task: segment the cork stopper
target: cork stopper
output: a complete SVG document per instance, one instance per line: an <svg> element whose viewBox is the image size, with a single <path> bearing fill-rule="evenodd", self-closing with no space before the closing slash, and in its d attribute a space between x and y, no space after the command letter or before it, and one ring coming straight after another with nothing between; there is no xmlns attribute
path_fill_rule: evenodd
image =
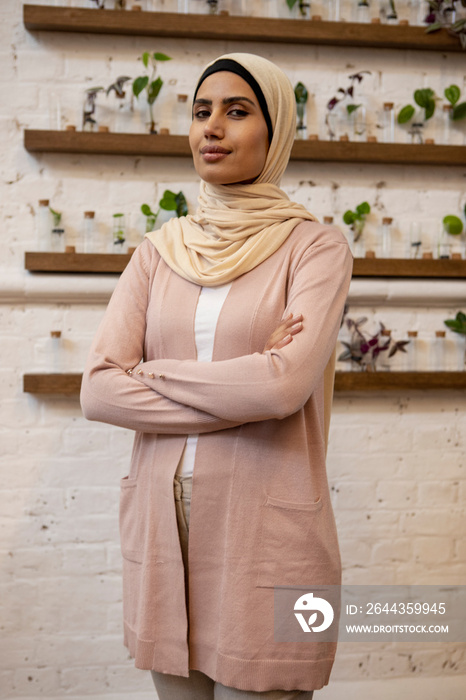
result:
<svg viewBox="0 0 466 700"><path fill-rule="evenodd" d="M392 224L393 219L390 217L383 217L382 222L384 225L388 225Z"/></svg>
<svg viewBox="0 0 466 700"><path fill-rule="evenodd" d="M330 225L333 224L334 218L333 216L324 216L323 220L324 224Z"/></svg>
<svg viewBox="0 0 466 700"><path fill-rule="evenodd" d="M445 112L452 112L453 109L453 105L449 104L445 104L442 106L442 110Z"/></svg>
<svg viewBox="0 0 466 700"><path fill-rule="evenodd" d="M369 135L367 138L367 142L372 143L378 142L377 141L377 137L372 135Z"/></svg>
<svg viewBox="0 0 466 700"><path fill-rule="evenodd" d="M446 334L447 333L443 330L439 330L435 331L435 336L438 338L444 338Z"/></svg>
<svg viewBox="0 0 466 700"><path fill-rule="evenodd" d="M322 21L322 16L320 15L312 15L311 18L312 21Z"/></svg>
<svg viewBox="0 0 466 700"><path fill-rule="evenodd" d="M43 206L48 207L49 205L49 200L47 199L43 199L39 200L39 206Z"/></svg>
<svg viewBox="0 0 466 700"><path fill-rule="evenodd" d="M374 259L376 258L376 254L375 251L371 250L367 250L365 253L365 257L369 259Z"/></svg>
<svg viewBox="0 0 466 700"><path fill-rule="evenodd" d="M319 139L319 138L318 134L311 134L308 136L308 140L313 141L318 141Z"/></svg>
<svg viewBox="0 0 466 700"><path fill-rule="evenodd" d="M183 103L187 102L188 96L189 95L183 94L178 94L177 97L177 101Z"/></svg>
<svg viewBox="0 0 466 700"><path fill-rule="evenodd" d="M371 23L374 24L380 24L381 22L380 18L378 17L375 17L371 18Z"/></svg>
<svg viewBox="0 0 466 700"><path fill-rule="evenodd" d="M141 11L142 9L141 5L135 4L131 7L132 11Z"/></svg>
<svg viewBox="0 0 466 700"><path fill-rule="evenodd" d="M451 259L456 259L454 260L462 259L462 256L460 252L452 252L451 257Z"/></svg>
<svg viewBox="0 0 466 700"><path fill-rule="evenodd" d="M89 219L94 219L95 215L95 212L93 211L85 211L84 214L84 218Z"/></svg>
<svg viewBox="0 0 466 700"><path fill-rule="evenodd" d="M425 259L433 259L433 253L431 252L425 252L422 254L422 258Z"/></svg>
<svg viewBox="0 0 466 700"><path fill-rule="evenodd" d="M347 142L349 141L349 137L348 134L344 134L340 136L339 140L342 142Z"/></svg>
<svg viewBox="0 0 466 700"><path fill-rule="evenodd" d="M162 135L169 135L170 133L170 132L169 128L161 128L159 132L161 136Z"/></svg>
<svg viewBox="0 0 466 700"><path fill-rule="evenodd" d="M426 138L425 140L425 144L429 145L429 144L431 145L435 143L435 140L432 138Z"/></svg>
<svg viewBox="0 0 466 700"><path fill-rule="evenodd" d="M394 103L392 102L384 102L383 105L383 109L386 111L392 110L394 107Z"/></svg>
<svg viewBox="0 0 466 700"><path fill-rule="evenodd" d="M69 254L73 254L77 251L76 250L75 246L69 245L68 244L65 248L65 253Z"/></svg>
<svg viewBox="0 0 466 700"><path fill-rule="evenodd" d="M410 338L417 338L418 334L418 331L414 331L415 330L411 331L407 331L407 336Z"/></svg>
<svg viewBox="0 0 466 700"><path fill-rule="evenodd" d="M407 19L400 19L399 22L399 26L405 26L409 25L409 20Z"/></svg>
<svg viewBox="0 0 466 700"><path fill-rule="evenodd" d="M98 125L98 132L101 133L105 133L109 132L109 127L104 125L100 125L99 127Z"/></svg>
<svg viewBox="0 0 466 700"><path fill-rule="evenodd" d="M50 334L52 338L61 338L61 331L55 330L56 331L51 331Z"/></svg>
<svg viewBox="0 0 466 700"><path fill-rule="evenodd" d="M387 337L391 335L391 330L387 329L383 329L381 332L382 337L383 336L387 336Z"/></svg>
<svg viewBox="0 0 466 700"><path fill-rule="evenodd" d="M229 11L227 10L220 10L218 14L224 16L229 16Z"/></svg>
<svg viewBox="0 0 466 700"><path fill-rule="evenodd" d="M67 124L69 125L66 125L65 130L68 131L72 132L76 132L76 126L71 124Z"/></svg>

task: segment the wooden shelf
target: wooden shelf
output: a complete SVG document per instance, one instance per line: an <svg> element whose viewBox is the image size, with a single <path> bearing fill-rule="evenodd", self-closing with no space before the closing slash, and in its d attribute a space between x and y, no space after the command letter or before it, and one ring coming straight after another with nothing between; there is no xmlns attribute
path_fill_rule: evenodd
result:
<svg viewBox="0 0 466 700"><path fill-rule="evenodd" d="M34 152L90 154L101 155L126 155L176 157L192 157L187 136L179 135L83 132L24 129L24 144L27 151ZM417 144L318 141L296 140L292 148L291 161L309 161L411 165L466 166L466 146Z"/></svg>
<svg viewBox="0 0 466 700"><path fill-rule="evenodd" d="M156 37L285 43L316 45L347 46L369 48L407 49L462 52L460 41L443 30L427 35L424 27L358 23L241 17L237 16L213 16L196 14L122 11L54 7L26 4L22 7L24 26L31 31L41 30L67 32L152 36Z"/></svg>
<svg viewBox="0 0 466 700"><path fill-rule="evenodd" d="M466 260L436 259L385 259L355 258L353 268L353 277L427 278L441 278L462 279L466 280Z"/></svg>
<svg viewBox="0 0 466 700"><path fill-rule="evenodd" d="M340 393L352 391L394 391L417 390L459 390L464 391L466 387L466 372L335 372L335 392ZM79 394L83 375L79 373L51 373L28 373L23 376L23 391L27 393L55 395L75 395Z"/></svg>
<svg viewBox="0 0 466 700"><path fill-rule="evenodd" d="M415 390L459 390L464 391L466 387L466 372L377 372L335 372L335 392L358 391L392 391Z"/></svg>
<svg viewBox="0 0 466 700"><path fill-rule="evenodd" d="M131 254L116 254L61 253L47 252L25 252L25 269L34 272L42 272L57 273L61 272L72 273L91 273L118 274L122 273L131 258Z"/></svg>
<svg viewBox="0 0 466 700"><path fill-rule="evenodd" d="M353 277L434 278L466 279L466 260L436 259L432 260L392 259L368 259L355 258L353 269ZM132 256L128 254L95 254L73 253L35 252L25 252L25 269L31 272L65 273L103 273L117 274L122 273Z"/></svg>
<svg viewBox="0 0 466 700"><path fill-rule="evenodd" d="M29 373L23 375L23 390L25 393L40 394L60 394L65 395L70 394L74 395L79 394L82 380L82 373Z"/></svg>

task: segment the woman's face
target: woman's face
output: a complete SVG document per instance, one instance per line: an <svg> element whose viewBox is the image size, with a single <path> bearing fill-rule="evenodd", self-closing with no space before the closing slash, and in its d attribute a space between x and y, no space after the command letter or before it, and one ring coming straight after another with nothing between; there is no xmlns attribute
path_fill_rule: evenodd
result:
<svg viewBox="0 0 466 700"><path fill-rule="evenodd" d="M222 185L251 182L258 177L264 166L269 146L267 125L254 92L247 82L233 72L221 71L207 77L199 89L193 107L193 121L190 129L189 140L196 171L203 180L211 184Z"/></svg>

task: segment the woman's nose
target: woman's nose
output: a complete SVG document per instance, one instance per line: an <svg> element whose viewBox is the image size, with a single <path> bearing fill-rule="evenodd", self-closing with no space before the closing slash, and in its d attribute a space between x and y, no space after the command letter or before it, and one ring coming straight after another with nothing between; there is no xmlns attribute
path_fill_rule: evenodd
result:
<svg viewBox="0 0 466 700"><path fill-rule="evenodd" d="M219 115L214 112L212 112L209 117L204 124L204 132L205 136L209 137L213 136L219 138L223 138L224 134L224 128L223 121L220 115Z"/></svg>

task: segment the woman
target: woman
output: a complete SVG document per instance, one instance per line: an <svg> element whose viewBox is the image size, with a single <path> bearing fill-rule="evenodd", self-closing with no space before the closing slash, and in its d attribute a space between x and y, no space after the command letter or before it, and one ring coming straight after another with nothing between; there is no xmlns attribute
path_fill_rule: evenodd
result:
<svg viewBox="0 0 466 700"><path fill-rule="evenodd" d="M326 475L325 462L333 385L336 341L352 272L352 257L341 231L321 224L301 206L290 201L278 187L289 158L295 131L295 103L292 87L282 72L268 60L249 54L228 54L209 65L201 76L194 97L190 143L201 184L197 214L171 220L141 243L120 279L93 344L83 380L82 403L86 417L137 430L129 476L121 481L120 523L123 558L125 643L139 668L151 670L160 700L256 698L310 700L313 690L327 684L335 654L335 643L274 643L274 586L340 584L341 565Z"/></svg>

